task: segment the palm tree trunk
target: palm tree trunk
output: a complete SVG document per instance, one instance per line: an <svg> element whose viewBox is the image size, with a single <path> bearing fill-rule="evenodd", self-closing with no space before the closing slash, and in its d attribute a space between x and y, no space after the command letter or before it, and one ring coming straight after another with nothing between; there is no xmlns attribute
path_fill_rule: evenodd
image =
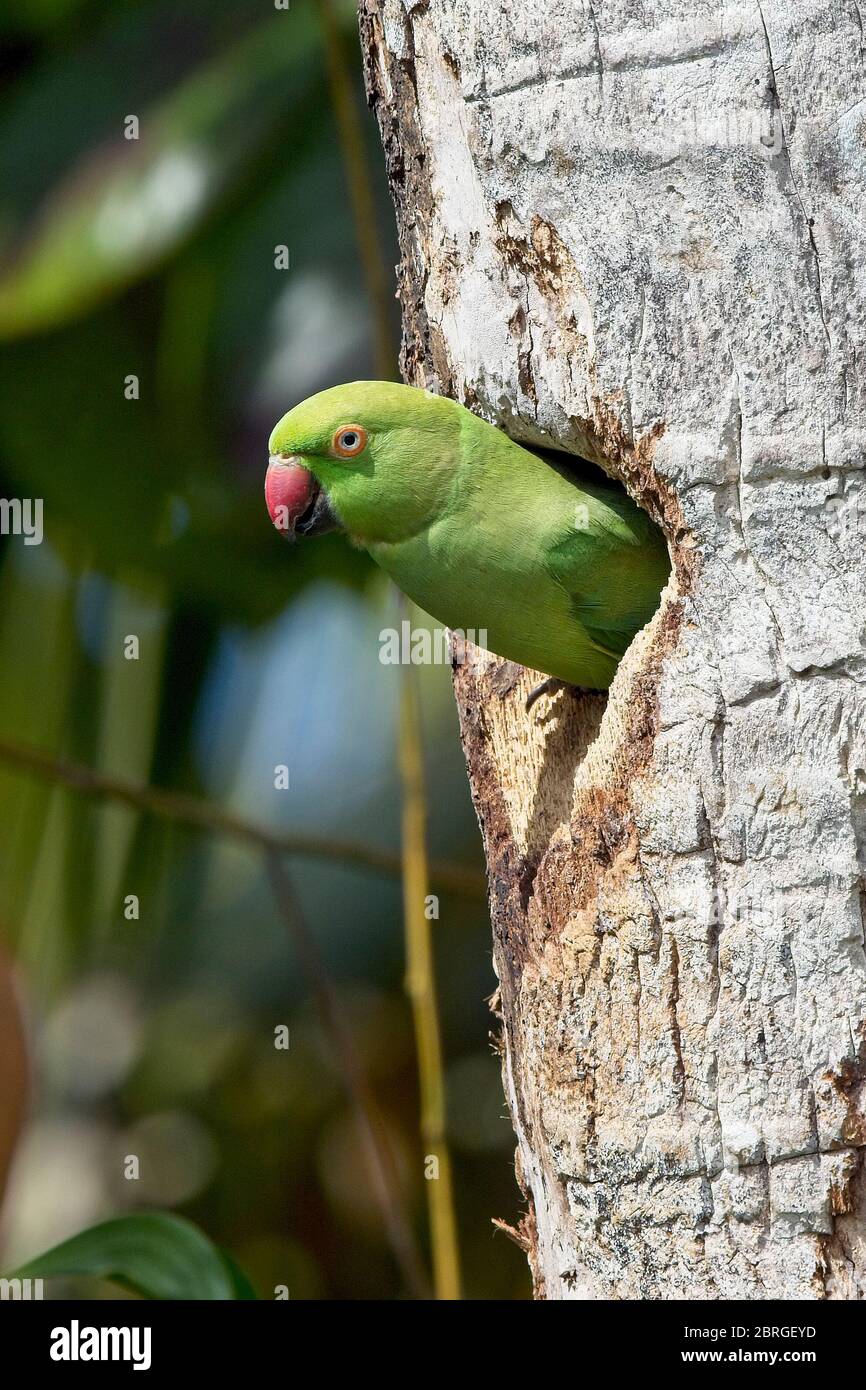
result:
<svg viewBox="0 0 866 1390"><path fill-rule="evenodd" d="M608 698L564 693L525 716L522 699L538 677L493 658L454 673L468 770L485 843L504 1042L504 1083L517 1137L517 1175L529 1204L524 1233L539 1298L852 1298L866 1294L863 1182L866 979L862 893L866 827L866 697L864 693L864 415L866 123L862 23L852 0L772 0L746 8L542 0L360 0L369 96L380 124L400 230L405 379L454 396L526 441L589 455L624 483L666 530L675 570L658 615L630 647Z"/></svg>

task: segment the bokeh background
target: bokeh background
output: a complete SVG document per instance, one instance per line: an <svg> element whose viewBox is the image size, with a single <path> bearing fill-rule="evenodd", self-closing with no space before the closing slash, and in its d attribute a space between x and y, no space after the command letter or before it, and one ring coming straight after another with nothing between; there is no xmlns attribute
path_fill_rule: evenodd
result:
<svg viewBox="0 0 866 1390"><path fill-rule="evenodd" d="M143 0L6 0L0 19L0 497L44 499L44 543L0 536L0 928L19 980L31 1046L30 1096L3 1209L0 1267L7 1268L104 1217L148 1208L185 1213L241 1263L263 1298L283 1283L295 1298L398 1298L408 1293L385 1238L343 1086L292 939L255 846L70 788L11 763L10 744L131 781L204 797L219 810L320 840L323 854L288 860L297 899L340 993L342 1014L369 1075L399 1167L399 1199L429 1260L414 1038L406 994L400 876L343 860L341 841L399 851L401 790L397 756L400 668L379 663L380 633L403 616L381 574L336 536L290 548L270 527L261 498L267 436L278 415L316 388L378 373L398 332L393 221L375 123L365 108L353 4L331 3L332 29L315 0ZM461 891L440 890L434 934L465 1297L520 1298L530 1291L524 1256L490 1221L518 1222L520 1205L487 997L494 991L480 843L467 787L447 666L420 669L430 855L466 871ZM88 1299L110 1291L88 1279L52 1289ZM137 1182L122 1176L128 1153L142 1160ZM274 766L289 766L289 790L274 788ZM375 284L375 257L386 272L387 305ZM280 1024L291 1030L288 1051L273 1046ZM123 655L127 636L139 637L138 660ZM134 114L140 138L123 138Z"/></svg>

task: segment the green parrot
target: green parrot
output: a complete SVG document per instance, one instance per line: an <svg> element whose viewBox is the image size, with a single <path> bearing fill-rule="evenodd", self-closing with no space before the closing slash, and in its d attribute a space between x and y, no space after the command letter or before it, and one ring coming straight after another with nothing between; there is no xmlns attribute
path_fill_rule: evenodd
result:
<svg viewBox="0 0 866 1390"><path fill-rule="evenodd" d="M606 690L631 639L654 613L671 567L662 533L623 490L592 465L573 456L529 451L458 403L424 390L390 382L361 381L326 389L284 414L270 435L265 497L272 522L289 537L318 535L339 528L374 560L416 604L450 628L486 633L486 646L496 654L550 675L529 699L563 684Z"/></svg>

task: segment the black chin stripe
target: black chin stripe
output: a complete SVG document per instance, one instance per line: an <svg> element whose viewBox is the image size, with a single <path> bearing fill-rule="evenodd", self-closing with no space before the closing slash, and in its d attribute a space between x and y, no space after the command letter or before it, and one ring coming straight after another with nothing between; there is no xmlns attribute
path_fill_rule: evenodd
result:
<svg viewBox="0 0 866 1390"><path fill-rule="evenodd" d="M296 533L305 537L322 535L335 530L341 529L341 524L332 507L325 489L320 487L311 505L298 521L295 527Z"/></svg>

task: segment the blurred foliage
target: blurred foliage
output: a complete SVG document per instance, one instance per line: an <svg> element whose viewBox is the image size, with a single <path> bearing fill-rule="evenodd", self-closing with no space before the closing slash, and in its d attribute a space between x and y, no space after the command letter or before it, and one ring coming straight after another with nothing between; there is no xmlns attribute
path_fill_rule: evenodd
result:
<svg viewBox="0 0 866 1390"><path fill-rule="evenodd" d="M290 549L268 524L261 495L268 430L289 404L334 381L373 374L373 329L331 104L316 4L297 0L285 11L259 0L11 0L0 13L0 496L44 499L45 543L0 535L0 734L132 779L195 792L277 827L399 845L396 727L399 670L378 663L379 631L398 622L392 596L364 556L333 536ZM33 1030L35 1098L4 1209L3 1265L17 1262L119 1211L178 1207L249 1271L261 1297L286 1284L293 1298L400 1297L405 1293L382 1232L348 1105L260 860L247 849L29 780L0 764L0 927L21 969ZM489 1047L490 931L480 904L442 897L435 935L462 1255L467 1297L525 1297L529 1287L524 1257L489 1225L520 1214L497 1059ZM425 1239L423 1171L410 1011L404 993L399 884L344 865L297 862L294 887L338 984L355 1044L372 1080L418 1237ZM446 669L421 674L432 854L481 865ZM378 235L386 265L397 257L376 129L365 120ZM335 7L349 58L344 81L363 103L353 5ZM123 1179L123 1155L141 1156L140 1181ZM274 790L274 766L291 766L291 792ZM139 637L139 659L124 659L127 635ZM274 1048L278 1027L289 1027L290 1048ZM138 140L126 140L127 116L138 117ZM277 268L279 246L288 247L289 270Z"/></svg>

